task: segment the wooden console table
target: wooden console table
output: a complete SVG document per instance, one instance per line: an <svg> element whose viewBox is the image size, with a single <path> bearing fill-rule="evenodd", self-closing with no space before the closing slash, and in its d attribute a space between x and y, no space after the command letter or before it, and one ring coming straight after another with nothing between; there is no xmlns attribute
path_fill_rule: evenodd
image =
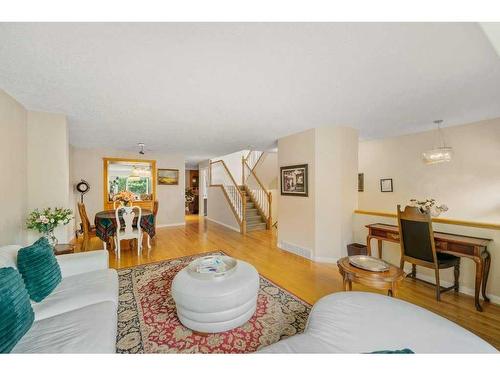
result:
<svg viewBox="0 0 500 375"><path fill-rule="evenodd" d="M437 252L445 253L460 257L466 257L472 259L475 263L476 267L475 286L475 306L478 311L483 311L479 301L479 296L482 288L482 295L486 303L490 301L486 294L486 289L491 260L490 254L486 248L491 239L480 238L440 232L434 232L435 245ZM378 256L382 258L382 241L399 243L399 228L395 225L377 223L366 226L369 232L367 239L367 245L368 255L371 255L371 240L374 238L378 240Z"/></svg>

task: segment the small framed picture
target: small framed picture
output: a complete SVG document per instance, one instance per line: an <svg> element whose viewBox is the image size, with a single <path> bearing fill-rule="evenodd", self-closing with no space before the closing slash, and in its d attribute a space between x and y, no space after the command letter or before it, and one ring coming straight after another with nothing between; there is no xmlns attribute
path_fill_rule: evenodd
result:
<svg viewBox="0 0 500 375"><path fill-rule="evenodd" d="M380 179L380 186L381 192L393 192L393 182L392 178L387 178L385 179Z"/></svg>
<svg viewBox="0 0 500 375"><path fill-rule="evenodd" d="M298 165L282 167L280 168L281 176L281 195L308 197L308 167L307 163L302 165Z"/></svg>
<svg viewBox="0 0 500 375"><path fill-rule="evenodd" d="M177 169L158 169L158 176L157 180L159 185L178 185L179 183L179 170Z"/></svg>
<svg viewBox="0 0 500 375"><path fill-rule="evenodd" d="M358 173L358 192L364 192L364 173Z"/></svg>

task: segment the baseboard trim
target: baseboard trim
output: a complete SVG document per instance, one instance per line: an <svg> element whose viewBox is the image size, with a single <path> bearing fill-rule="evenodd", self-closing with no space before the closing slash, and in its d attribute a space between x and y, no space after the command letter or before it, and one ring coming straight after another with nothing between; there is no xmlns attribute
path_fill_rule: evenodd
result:
<svg viewBox="0 0 500 375"><path fill-rule="evenodd" d="M182 223L165 224L160 224L155 227L159 228L168 227L180 226L184 226L185 224L185 222L180 222Z"/></svg>
<svg viewBox="0 0 500 375"><path fill-rule="evenodd" d="M310 260L314 260L312 255L312 251L309 249L293 244L283 241L278 241L277 243L277 247L283 250L294 254Z"/></svg>
<svg viewBox="0 0 500 375"><path fill-rule="evenodd" d="M459 292L470 296L474 297L475 293L474 289L460 285L459 286ZM435 279L433 276L422 274L417 271L417 278L421 279L430 283L435 284ZM500 296L493 295L491 294L487 294L491 302L496 304L500 304ZM439 280L442 287L450 287L454 283L443 280ZM411 266L405 266L405 273L411 273ZM482 295L480 295L480 300L483 300Z"/></svg>
<svg viewBox="0 0 500 375"><path fill-rule="evenodd" d="M229 229L233 230L237 232L240 232L240 228L237 228L233 226L223 223L217 220L215 220L206 216L205 219L206 220L210 221L223 226Z"/></svg>

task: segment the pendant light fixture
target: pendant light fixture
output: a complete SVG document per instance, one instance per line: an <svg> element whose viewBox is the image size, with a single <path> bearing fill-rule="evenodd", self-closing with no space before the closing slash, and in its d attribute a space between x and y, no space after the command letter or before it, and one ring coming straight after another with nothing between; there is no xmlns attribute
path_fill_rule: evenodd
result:
<svg viewBox="0 0 500 375"><path fill-rule="evenodd" d="M140 180L140 178L141 178L139 169L135 166L133 166L132 172L128 178L129 180L136 181Z"/></svg>
<svg viewBox="0 0 500 375"><path fill-rule="evenodd" d="M139 149L139 154L142 155L146 154L145 153L145 149L144 151L145 145L144 143L138 143L137 146L138 144L140 151Z"/></svg>
<svg viewBox="0 0 500 375"><path fill-rule="evenodd" d="M438 147L432 149L423 153L423 160L427 165L451 161L453 154L453 148L446 146L446 145L441 127L442 120L437 120L433 122L437 125L438 137Z"/></svg>

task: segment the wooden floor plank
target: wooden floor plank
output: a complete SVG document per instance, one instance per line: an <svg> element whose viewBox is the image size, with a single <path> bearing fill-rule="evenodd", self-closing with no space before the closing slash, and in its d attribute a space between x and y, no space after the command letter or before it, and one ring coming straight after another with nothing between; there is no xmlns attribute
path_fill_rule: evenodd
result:
<svg viewBox="0 0 500 375"><path fill-rule="evenodd" d="M312 305L320 298L328 294L343 290L341 279L336 264L316 263L279 249L276 245L276 231L255 231L244 235L212 222L200 219L196 216L187 216L185 226L158 228L156 240L149 252L145 246L141 257L132 249L127 248L124 241L120 261L116 260L114 252L110 252L110 266L116 268L122 268L211 251L221 250L229 255L246 261L254 265L262 275L296 295ZM433 287L413 280L405 280L398 293L398 298L414 303L447 318L468 329L500 349L500 306L490 303L484 303L484 312L477 312L474 307L473 298L467 295L450 292L443 294L441 303L435 300L435 291ZM102 248L102 242L95 238L91 243L92 250ZM355 284L352 289L382 293Z"/></svg>

